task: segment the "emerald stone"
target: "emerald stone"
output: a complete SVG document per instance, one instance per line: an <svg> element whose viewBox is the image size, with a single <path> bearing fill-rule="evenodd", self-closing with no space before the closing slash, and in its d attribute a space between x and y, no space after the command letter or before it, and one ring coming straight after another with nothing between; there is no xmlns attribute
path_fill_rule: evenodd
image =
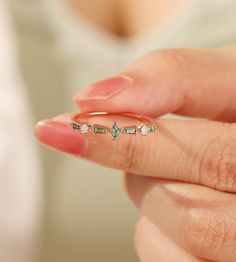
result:
<svg viewBox="0 0 236 262"><path fill-rule="evenodd" d="M150 126L146 126L148 127L148 131L151 132L155 132L155 126L153 125L148 125Z"/></svg>
<svg viewBox="0 0 236 262"><path fill-rule="evenodd" d="M71 125L73 129L78 130L80 129L80 124L75 122L72 122Z"/></svg>
<svg viewBox="0 0 236 262"><path fill-rule="evenodd" d="M102 134L106 133L106 131L105 127L99 126L94 126L93 129L94 133L97 134Z"/></svg>
<svg viewBox="0 0 236 262"><path fill-rule="evenodd" d="M126 127L124 130L125 134L131 134L132 135L136 134L136 127Z"/></svg>
<svg viewBox="0 0 236 262"><path fill-rule="evenodd" d="M111 129L111 135L112 135L114 139L120 134L121 130L120 129L116 124L116 122L114 122L114 124L112 128Z"/></svg>

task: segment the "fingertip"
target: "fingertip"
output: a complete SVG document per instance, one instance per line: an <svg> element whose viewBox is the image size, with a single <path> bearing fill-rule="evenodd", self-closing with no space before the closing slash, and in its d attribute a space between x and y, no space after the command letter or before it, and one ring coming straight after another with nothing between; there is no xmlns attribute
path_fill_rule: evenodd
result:
<svg viewBox="0 0 236 262"><path fill-rule="evenodd" d="M40 137L40 132L45 125L50 122L50 119L44 119L46 120L42 120L36 123L34 127L33 132L36 138L39 139Z"/></svg>
<svg viewBox="0 0 236 262"><path fill-rule="evenodd" d="M41 121L36 124L34 131L35 136L41 143L59 151L73 155L82 156L86 154L88 147L88 141L86 137L80 133L70 129L69 125L62 122L58 122L53 120L47 120L45 121Z"/></svg>

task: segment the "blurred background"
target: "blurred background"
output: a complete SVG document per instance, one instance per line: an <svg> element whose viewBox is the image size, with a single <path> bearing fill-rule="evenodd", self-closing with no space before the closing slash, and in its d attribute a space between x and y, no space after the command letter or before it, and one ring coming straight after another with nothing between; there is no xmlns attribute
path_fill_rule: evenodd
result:
<svg viewBox="0 0 236 262"><path fill-rule="evenodd" d="M0 6L0 162L0 261L9 262L63 262L68 261L73 262L138 261L133 248L133 236L135 224L139 216L138 212L128 200L122 188L122 173L117 171L51 151L37 144L33 136L33 127L35 122L63 113L77 110L71 99L80 89L97 80L117 74L136 59L148 52L156 49L186 47L193 48L213 48L236 43L236 0L99 0L1 0Z"/></svg>

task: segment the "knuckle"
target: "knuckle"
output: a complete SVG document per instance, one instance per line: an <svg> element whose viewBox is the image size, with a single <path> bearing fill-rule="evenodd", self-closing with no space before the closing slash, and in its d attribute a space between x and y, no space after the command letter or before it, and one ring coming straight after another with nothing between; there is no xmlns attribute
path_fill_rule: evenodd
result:
<svg viewBox="0 0 236 262"><path fill-rule="evenodd" d="M167 49L169 50L164 50L156 51L159 58L163 58L163 60L170 62L179 64L179 62L185 58L187 53L187 51L183 49Z"/></svg>
<svg viewBox="0 0 236 262"><path fill-rule="evenodd" d="M200 161L199 172L198 176L200 184L206 184L216 189L230 192L234 192L236 188L236 142L232 137L231 139L228 130L222 136L215 139L206 147L203 153Z"/></svg>
<svg viewBox="0 0 236 262"><path fill-rule="evenodd" d="M192 57L194 55L193 51L185 49L164 49L162 50L156 50L149 52L144 56L139 59L132 65L128 68L124 70L124 73L131 75L135 73L136 78L143 75L143 71L144 67L149 67L153 68L153 66L157 69L154 71L155 75L158 75L158 79L163 80L164 79L168 79L168 83L175 81L182 78L179 76L185 75L188 71L189 65L194 61Z"/></svg>
<svg viewBox="0 0 236 262"><path fill-rule="evenodd" d="M206 252L212 252L216 255L223 250L226 249L229 251L229 254L235 252L236 246L236 224L235 219L231 217L228 213L221 210L212 210L202 209L196 208L189 211L187 215L184 220L184 238L190 250L194 253L208 254Z"/></svg>
<svg viewBox="0 0 236 262"><path fill-rule="evenodd" d="M170 70L176 71L176 73L180 73L180 68L182 73L185 70L181 70L187 67L191 58L191 52L187 50L183 49L168 49L166 50L162 50L154 51L148 54L147 53L147 58L153 59L151 58L154 57L159 61L159 62L163 69L163 71L167 71L169 75Z"/></svg>

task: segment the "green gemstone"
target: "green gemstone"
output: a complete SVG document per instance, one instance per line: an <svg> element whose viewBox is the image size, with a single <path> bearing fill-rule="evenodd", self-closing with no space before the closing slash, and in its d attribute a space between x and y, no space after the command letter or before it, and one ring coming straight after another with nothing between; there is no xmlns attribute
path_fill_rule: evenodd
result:
<svg viewBox="0 0 236 262"><path fill-rule="evenodd" d="M111 135L115 138L120 134L121 130L120 129L116 124L115 122L113 126L111 129Z"/></svg>
<svg viewBox="0 0 236 262"><path fill-rule="evenodd" d="M150 125L146 127L148 127L148 132L155 132L155 126L154 125Z"/></svg>
<svg viewBox="0 0 236 262"><path fill-rule="evenodd" d="M78 123L74 122L73 121L71 125L73 129L78 130L79 130L81 125Z"/></svg>
<svg viewBox="0 0 236 262"><path fill-rule="evenodd" d="M95 134L103 134L107 131L106 130L104 127L100 126L94 126L93 130Z"/></svg>

